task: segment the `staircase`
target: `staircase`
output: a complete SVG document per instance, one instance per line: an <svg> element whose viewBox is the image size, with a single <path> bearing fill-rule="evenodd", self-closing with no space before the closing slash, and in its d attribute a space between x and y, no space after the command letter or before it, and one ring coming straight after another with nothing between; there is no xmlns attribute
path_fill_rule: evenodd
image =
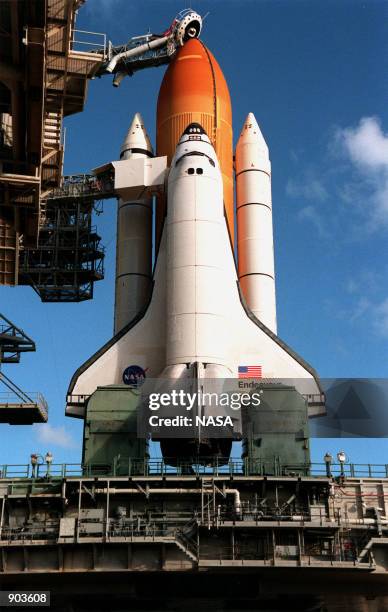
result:
<svg viewBox="0 0 388 612"><path fill-rule="evenodd" d="M190 560L196 563L198 562L198 553L194 551L197 547L196 543L192 540L190 540L181 534L177 532L175 539L176 544L186 555ZM195 549L194 548L195 545Z"/></svg>
<svg viewBox="0 0 388 612"><path fill-rule="evenodd" d="M46 112L43 127L43 145L45 149L53 149L58 150L61 144L61 126L62 120L60 112Z"/></svg>
<svg viewBox="0 0 388 612"><path fill-rule="evenodd" d="M44 222L45 216L45 199L48 193L54 188L60 185L62 173L63 153L63 148L61 136L62 132L62 112L58 110L47 99L45 110L43 125L43 139L42 146L43 150L42 159L42 167L41 222Z"/></svg>
<svg viewBox="0 0 388 612"><path fill-rule="evenodd" d="M198 563L198 545L196 537L197 521L196 519L191 519L187 524L176 530L175 535L175 542L178 547L186 554L189 559L195 563Z"/></svg>
<svg viewBox="0 0 388 612"><path fill-rule="evenodd" d="M370 553L370 550L373 544L373 528L372 530L369 525L367 529L357 543L358 547L358 551L359 553L357 559L358 564L363 561L364 557Z"/></svg>

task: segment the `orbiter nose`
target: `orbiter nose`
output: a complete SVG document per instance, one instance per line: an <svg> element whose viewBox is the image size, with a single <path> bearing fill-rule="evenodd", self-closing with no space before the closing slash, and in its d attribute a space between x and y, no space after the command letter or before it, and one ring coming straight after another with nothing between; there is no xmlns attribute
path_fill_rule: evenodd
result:
<svg viewBox="0 0 388 612"><path fill-rule="evenodd" d="M205 130L202 125L196 122L191 122L185 129L181 135L178 144L178 146L184 143L194 141L198 141L205 142L211 144L210 140Z"/></svg>
<svg viewBox="0 0 388 612"><path fill-rule="evenodd" d="M213 146L205 130L201 124L197 122L192 122L186 127L181 136L176 149L171 165L172 170L179 165L182 160L194 156L201 156L207 158L210 164L213 168L219 165L218 164L216 154ZM198 172L198 174L202 174L202 172Z"/></svg>
<svg viewBox="0 0 388 612"><path fill-rule="evenodd" d="M207 136L206 132L202 126L198 123L194 122L187 126L182 135L192 135L203 134Z"/></svg>

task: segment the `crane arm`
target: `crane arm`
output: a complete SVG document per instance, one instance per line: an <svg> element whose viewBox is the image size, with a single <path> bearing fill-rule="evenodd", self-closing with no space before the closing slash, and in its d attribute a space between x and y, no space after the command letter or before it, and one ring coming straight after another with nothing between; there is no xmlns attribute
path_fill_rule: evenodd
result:
<svg viewBox="0 0 388 612"><path fill-rule="evenodd" d="M161 34L148 33L141 36L132 37L124 46L114 46L109 42L107 58L101 64L96 72L96 76L100 77L106 74L114 74L113 85L118 87L125 76L131 76L135 72L142 69L169 63L179 47L184 45L190 39L199 37L202 27L202 17L191 9L185 9L177 15L168 29Z"/></svg>

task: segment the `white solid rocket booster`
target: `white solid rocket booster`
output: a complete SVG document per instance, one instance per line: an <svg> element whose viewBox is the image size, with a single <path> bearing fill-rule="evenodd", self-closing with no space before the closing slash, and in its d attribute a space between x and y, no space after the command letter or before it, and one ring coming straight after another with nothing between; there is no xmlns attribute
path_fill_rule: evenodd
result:
<svg viewBox="0 0 388 612"><path fill-rule="evenodd" d="M150 198L131 201L118 200L117 233L116 267L114 334L116 334L136 316L146 305L149 299L152 281L152 202ZM122 145L120 159L125 160L153 156L153 151L151 143L143 124L141 115L136 113Z"/></svg>
<svg viewBox="0 0 388 612"><path fill-rule="evenodd" d="M241 288L248 306L255 316L273 332L277 333L274 263L271 186L271 167L268 148L253 113L249 113L247 117L237 144L235 157L237 214L238 246L238 275Z"/></svg>

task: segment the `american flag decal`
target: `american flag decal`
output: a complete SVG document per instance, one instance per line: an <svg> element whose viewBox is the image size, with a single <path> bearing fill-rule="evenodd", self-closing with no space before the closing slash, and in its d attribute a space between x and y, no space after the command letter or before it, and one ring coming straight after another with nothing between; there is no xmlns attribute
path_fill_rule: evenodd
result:
<svg viewBox="0 0 388 612"><path fill-rule="evenodd" d="M238 366L238 378L262 378L262 366Z"/></svg>

